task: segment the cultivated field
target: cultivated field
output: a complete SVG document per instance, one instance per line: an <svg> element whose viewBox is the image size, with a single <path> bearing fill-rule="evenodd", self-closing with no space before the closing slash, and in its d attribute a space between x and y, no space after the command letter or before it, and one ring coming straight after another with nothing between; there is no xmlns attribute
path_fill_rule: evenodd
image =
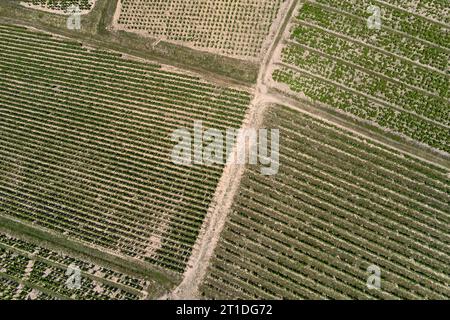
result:
<svg viewBox="0 0 450 320"><path fill-rule="evenodd" d="M0 2L0 299L264 299L450 299L450 7L447 0L357 0L27 0ZM238 128L280 130L279 153L268 140L268 150L249 139L248 149L258 152L257 165L192 163L188 165L173 162L176 130L187 130L192 140L184 145L193 159L246 149L222 143L221 151L216 149L216 133ZM68 16L67 7L79 4L83 17ZM373 271L379 270L380 288L370 288ZM70 287L75 272L81 275L80 289ZM263 176L268 159L275 171ZM193 127L201 121L204 131L200 135ZM380 11L380 25L373 25L378 7Z"/></svg>
<svg viewBox="0 0 450 320"><path fill-rule="evenodd" d="M150 281L134 277L91 263L48 249L14 237L6 233L0 231L0 299L37 299L41 300L54 299L115 299L126 300L146 298ZM66 273L70 265L78 267L81 271L80 288L76 290L69 289L66 284L68 277Z"/></svg>
<svg viewBox="0 0 450 320"><path fill-rule="evenodd" d="M46 10L55 11L65 11L72 5L78 6L83 11L89 11L92 7L96 0L20 0L24 5L28 6L30 5L34 8L41 8Z"/></svg>
<svg viewBox="0 0 450 320"><path fill-rule="evenodd" d="M265 127L281 129L280 172L273 176L262 176L257 167L248 167L235 202L216 250L205 281L201 287L204 297L217 299L256 298L281 299L349 299L396 298L415 299L450 299L450 238L449 231L450 213L449 196L450 190L449 171L418 160L296 111L277 106L270 110L266 118ZM370 274L366 271L371 264L381 269L381 290L368 289L366 283Z"/></svg>
<svg viewBox="0 0 450 320"><path fill-rule="evenodd" d="M115 19L114 28L144 34L159 40L171 41L195 48L234 57L246 59L251 58L259 58L264 47L272 25L276 18L280 8L288 2L284 0L194 0L184 1L176 0L162 1L152 0L143 2L138 0L120 0Z"/></svg>
<svg viewBox="0 0 450 320"><path fill-rule="evenodd" d="M0 132L2 139L0 150L0 214L42 227L118 255L134 258L178 272L183 271L222 172L222 166L180 166L173 163L170 157L174 144L170 134L177 128L192 128L193 120L202 120L204 126L221 130L240 127L250 98L248 93L231 88L213 85L196 76L168 70L162 66L121 58L119 54L87 49L78 43L58 39L49 35L10 25L0 25Z"/></svg>
<svg viewBox="0 0 450 320"><path fill-rule="evenodd" d="M415 6L408 1L396 1L388 3L381 1L363 1L351 2L343 0L318 0L314 2L305 2L291 24L290 35L281 51L273 76L277 87L343 111L424 144L446 152L450 152L450 76L448 72L450 56L450 25L448 19L450 9L446 1L427 1ZM381 13L381 30L369 29L367 25L367 18L371 15L365 11L372 4L379 6Z"/></svg>

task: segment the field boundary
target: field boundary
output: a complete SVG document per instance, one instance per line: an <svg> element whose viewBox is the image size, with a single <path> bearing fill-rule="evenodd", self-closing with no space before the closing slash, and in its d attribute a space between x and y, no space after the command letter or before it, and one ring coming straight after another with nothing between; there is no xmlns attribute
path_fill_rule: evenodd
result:
<svg viewBox="0 0 450 320"><path fill-rule="evenodd" d="M441 154L439 150L429 150L429 147L424 145L418 145L419 142L406 140L407 138L395 134L391 135L383 129L340 112L336 110L330 110L330 108L308 100L290 96L282 92L275 88L270 88L269 92L281 107L287 107L299 111L343 129L354 133L364 138L371 140L384 146L396 150L401 153L406 154L417 159L439 167L446 170L450 167L450 155Z"/></svg>
<svg viewBox="0 0 450 320"><path fill-rule="evenodd" d="M169 295L161 297L161 299L169 298L174 299L188 299L199 298L199 287L206 275L209 264L232 207L235 196L239 189L241 180L245 172L246 166L227 165L224 170L212 202L209 209L196 243L187 268L184 274L182 283ZM243 127L259 128L263 123L265 113L268 109L269 104L273 102L273 98L267 95L267 88L264 82L266 75L270 70L269 65L276 48L283 37L282 36L287 26L293 11L297 4L297 0L289 0L286 12L283 12L282 26L274 37L272 43L265 53L258 76L258 81L254 97L247 112Z"/></svg>
<svg viewBox="0 0 450 320"><path fill-rule="evenodd" d="M272 78L272 73L275 67L281 61L277 61L285 44L290 42L290 30L291 26L298 24L295 15L307 1L301 0L295 1L295 5L291 8L289 16L283 23L283 32L278 35L277 44L272 48L270 58L266 63L265 67L265 75L262 82L266 88L266 101L305 112L310 115L346 130L353 132L358 135L418 159L440 167L446 170L450 167L450 154L421 143L399 133L392 132L375 124L375 123L357 118L352 115L314 101L297 96L285 89L283 85L274 82Z"/></svg>
<svg viewBox="0 0 450 320"><path fill-rule="evenodd" d="M209 79L250 87L256 83L259 65L256 63L200 51L170 43L161 42L154 49L155 38L143 37L129 32L119 31L113 31L109 28L118 0L97 0L96 5L91 12L82 17L82 30L74 31L66 29L66 17L59 14L30 9L8 0L0 3L0 23L20 25L37 29L49 33L70 38L74 41L79 41L86 45L115 51L158 62L158 63L171 65L178 68L202 74ZM37 16L34 11L40 12Z"/></svg>
<svg viewBox="0 0 450 320"><path fill-rule="evenodd" d="M178 282L179 275L170 273L170 271L166 271L158 270L156 267L140 261L135 261L86 245L82 243L48 231L5 216L0 214L0 230L19 238L49 249L63 252L68 255L98 264L130 275L139 276L157 283L167 290Z"/></svg>

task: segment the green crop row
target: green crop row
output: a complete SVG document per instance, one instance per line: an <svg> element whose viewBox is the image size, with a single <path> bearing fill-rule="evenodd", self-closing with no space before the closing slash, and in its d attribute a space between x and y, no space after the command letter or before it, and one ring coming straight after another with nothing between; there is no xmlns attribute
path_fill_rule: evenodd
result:
<svg viewBox="0 0 450 320"><path fill-rule="evenodd" d="M358 69L352 65L322 55L295 45L289 45L284 48L282 58L285 63L291 64L311 74L325 78L332 81L337 84L375 98L388 103L395 108L398 107L405 111L409 111L446 126L450 125L450 103L443 99L437 96L430 95L409 87L401 83L394 82L389 79L370 72L370 70Z"/></svg>
<svg viewBox="0 0 450 320"><path fill-rule="evenodd" d="M447 262L449 258L448 245L450 238L445 232L449 222L448 192L450 186L446 177L447 172L416 160L406 158L399 152L375 145L349 132L284 107L273 107L266 116L265 126L280 128L282 140L280 147L280 171L275 176L262 176L256 167L251 166L246 169L237 197L201 288L204 297L226 299L248 298L255 299L418 299L423 298L448 299L449 268ZM371 264L381 268L381 290L368 290L366 281L371 274L366 270ZM415 199L416 192L421 194L420 202ZM399 165L403 170L394 170Z"/></svg>
<svg viewBox="0 0 450 320"><path fill-rule="evenodd" d="M437 21L442 22L449 26L450 22L450 9L446 0L424 0L413 2L409 0L389 0L389 4L391 5L409 12L415 13L430 19ZM377 1L375 2L379 3L382 1ZM384 1L385 3L388 1Z"/></svg>
<svg viewBox="0 0 450 320"><path fill-rule="evenodd" d="M32 4L41 6L45 8L56 10L61 10L65 11L69 7L72 5L77 5L79 6L81 10L88 10L92 8L92 1L90 0L21 0L24 2Z"/></svg>
<svg viewBox="0 0 450 320"><path fill-rule="evenodd" d="M372 14L366 11L372 5L377 5L380 9L382 27L388 27L394 30L406 33L412 36L428 41L446 48L450 48L450 30L422 17L402 11L378 1L364 0L353 2L342 0L317 0L316 2L360 17L366 19Z"/></svg>
<svg viewBox="0 0 450 320"><path fill-rule="evenodd" d="M292 40L301 45L318 51L329 56L344 60L366 69L400 81L404 83L417 87L446 99L450 98L450 83L446 75L439 73L387 54L377 49L361 45L355 42L341 38L335 36L322 30L299 24L294 27L291 36Z"/></svg>
<svg viewBox="0 0 450 320"><path fill-rule="evenodd" d="M443 72L447 72L449 57L448 50L423 43L418 44L418 40L387 29L373 30L367 28L366 21L355 17L343 15L337 12L329 11L317 5L312 4L308 2L302 8L298 16L298 20L316 25L336 33L352 38L365 44L374 46L390 53L394 53L413 61L417 61L424 65L434 68Z"/></svg>
<svg viewBox="0 0 450 320"><path fill-rule="evenodd" d="M45 268L56 267L61 272L60 277L65 276L65 272L69 265L73 265L79 268L83 276L96 280L100 284L105 284L112 289L111 285L120 288L124 288L132 292L141 294L146 288L148 284L146 280L138 278L82 260L72 257L63 253L47 249L13 237L4 233L0 233L0 249L3 255L9 255L9 259L2 259L3 263L2 268L3 272L17 279L26 281L30 280L28 275L33 274L34 262L39 261L42 266L48 266ZM18 267L18 262L21 261L27 262L25 268ZM103 296L103 298L114 298L114 294ZM61 288L65 286L65 283L60 283ZM123 297L129 296L127 292ZM17 272L12 273L13 269ZM120 295L116 297L120 299Z"/></svg>
<svg viewBox="0 0 450 320"><path fill-rule="evenodd" d="M3 144L0 148L1 212L103 248L180 272L184 270L224 166L180 166L173 163L170 156L175 143L171 140L171 133L180 127L193 131L193 120L202 120L206 129L240 128L250 97L248 93L229 87L220 86L182 72L165 71L160 66L123 59L118 54L86 49L74 43L69 43L26 29L2 25L0 29L0 66L2 73L0 96ZM15 162L22 168L14 171ZM20 189L14 184L20 180Z"/></svg>
<svg viewBox="0 0 450 320"><path fill-rule="evenodd" d="M370 100L366 97L357 95L347 90L338 87L332 84L301 73L285 69L278 69L272 74L275 81L287 84L292 91L305 94L309 99L346 112L365 120L372 121L385 128L393 130L415 140L436 148L448 152L450 151L449 138L449 130L438 127L414 115L383 106Z"/></svg>

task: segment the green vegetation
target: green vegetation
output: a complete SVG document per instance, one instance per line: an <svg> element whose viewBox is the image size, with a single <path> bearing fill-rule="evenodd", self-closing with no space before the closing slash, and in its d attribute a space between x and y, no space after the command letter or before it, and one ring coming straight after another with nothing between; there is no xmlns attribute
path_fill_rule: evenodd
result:
<svg viewBox="0 0 450 320"><path fill-rule="evenodd" d="M110 28L118 0L97 0L95 5L90 12L81 18L81 30L67 30L67 16L27 8L14 1L0 1L0 23L26 25L67 37L91 46L118 51L128 54L185 69L202 72L215 79L247 84L256 82L258 67L255 63L236 59L205 52L201 52L179 45L162 41L157 46L153 46L155 39L150 37L144 37L130 32L118 31L111 31Z"/></svg>
<svg viewBox="0 0 450 320"><path fill-rule="evenodd" d="M233 208L221 237L202 289L204 297L211 298L323 299L398 299L446 299L450 297L449 236L448 231L450 206L448 200L450 189L448 170L420 161L331 125L284 107L273 107L266 116L265 127L279 128L282 139L280 149L280 172L273 176L261 176L257 167L248 166ZM381 270L381 290L369 290L366 285L369 274L366 268L376 264Z"/></svg>
<svg viewBox="0 0 450 320"><path fill-rule="evenodd" d="M447 0L357 0L288 1L284 0L145 0L76 0L13 0L0 2L0 299L118 299L193 298L240 299L450 299L450 72L450 7ZM192 132L195 121L201 121L204 129L224 130L252 126L280 130L279 172L272 176L261 175L260 165L233 168L217 165L173 163L174 132L180 129ZM80 28L68 28L67 7L75 3L83 10ZM372 267L381 270L379 291L367 286ZM367 20L380 8L381 26L372 29ZM68 285L75 268L82 278L78 290ZM210 141L203 135L204 148Z"/></svg>
<svg viewBox="0 0 450 320"><path fill-rule="evenodd" d="M30 31L20 27L0 25L0 46L2 78L0 82L1 127L2 143L0 150L0 213L53 231L126 257L130 257L179 272L184 269L222 171L222 166L207 167L199 166L181 167L172 163L170 156L173 145L170 133L179 128L192 128L192 120L202 120L205 126L221 130L240 127L250 98L246 92L210 84L197 77L164 70L161 66L123 59L118 54L88 49L75 42L59 40L49 35Z"/></svg>
<svg viewBox="0 0 450 320"><path fill-rule="evenodd" d="M128 31L145 33L156 39L168 40L185 45L191 45L196 48L208 50L229 56L241 58L260 58L266 38L282 4L283 0L215 0L211 1L193 0L181 2L172 0L161 1L153 0L144 2L137 0L123 0L117 23L119 28Z"/></svg>
<svg viewBox="0 0 450 320"><path fill-rule="evenodd" d="M147 292L150 281L134 277L81 260L70 257L65 254L50 250L19 239L0 231L0 281L3 292L0 293L0 298L5 299L52 299L56 298L89 299L142 299L147 297ZM70 265L80 269L80 289L70 289L66 284L68 277L66 273Z"/></svg>
<svg viewBox="0 0 450 320"><path fill-rule="evenodd" d="M447 71L450 54L449 45L450 33L448 28L437 22L416 14L409 13L403 9L378 3L383 13L381 30L372 30L366 27L366 20L369 15L365 10L370 5L370 1L360 1L356 4L338 0L321 0L316 3L307 2L302 6L292 29L291 36L282 52L282 64L273 74L273 79L277 82L287 84L292 91L304 94L307 98L344 111L426 145L445 151L450 153L450 78Z"/></svg>
<svg viewBox="0 0 450 320"><path fill-rule="evenodd" d="M92 7L92 0L21 0L21 1L35 5L38 5L48 9L65 11L69 7L72 5L78 5L81 10L90 10Z"/></svg>

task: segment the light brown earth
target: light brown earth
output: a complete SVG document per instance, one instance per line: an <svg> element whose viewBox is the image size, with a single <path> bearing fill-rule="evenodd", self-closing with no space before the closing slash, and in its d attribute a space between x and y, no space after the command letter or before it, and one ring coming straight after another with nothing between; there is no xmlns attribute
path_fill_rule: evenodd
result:
<svg viewBox="0 0 450 320"><path fill-rule="evenodd" d="M209 53L227 56L244 60L255 62L260 62L261 59L265 57L266 52L270 48L276 34L277 34L286 18L286 13L289 9L290 5L293 1L289 0L282 4L281 5L277 17L273 22L268 35L263 43L261 52L259 56L253 58L253 57L234 55L228 55L221 53L220 49L200 47L196 46L193 44L182 41L171 40L164 37L155 38L153 45L155 47L162 41L181 45L191 49ZM147 30L131 30L125 26L118 24L122 6L122 0L119 0L114 14L110 28L111 30L132 32L144 37L152 37Z"/></svg>
<svg viewBox="0 0 450 320"><path fill-rule="evenodd" d="M267 48L258 77L258 81L255 87L255 96L249 108L244 127L258 128L262 125L264 114L267 108L275 105L287 107L309 115L336 126L349 131L361 137L375 141L386 147L394 148L413 157L444 168L449 168L450 162L438 156L424 152L419 152L410 146L396 142L387 137L375 134L369 130L364 130L349 121L339 118L311 105L304 95L298 95L294 98L285 94L290 91L287 85L277 84L272 80L272 74L277 63L281 62L281 51L284 45L283 40L289 38L292 23L289 17L295 16L294 12L298 12L303 4L295 1L289 1L289 5L282 12L282 19L277 23L278 32L272 36L272 44ZM228 165L225 168L206 218L181 283L176 289L159 299L200 299L199 288L207 273L209 262L212 257L232 206L234 197L238 191L241 179L245 170L245 166Z"/></svg>
<svg viewBox="0 0 450 320"><path fill-rule="evenodd" d="M233 203L234 198L239 188L240 182L245 170L245 165L240 165L228 164L225 168L217 188L211 205L209 209L185 272L181 284L172 292L159 298L162 299L200 299L199 286L205 277L210 260L213 254ZM278 99L268 94L268 89L265 82L270 76L272 71L271 64L275 50L281 41L284 28L286 28L286 23L283 27L277 26L279 31L271 35L273 38L272 44L266 51L258 77L253 99L248 110L242 128L252 128L257 129L262 126L266 109L272 104L279 103ZM282 17L279 21L286 21L291 14L296 2L295 0L289 0L286 7L281 11ZM236 150L237 146L233 149Z"/></svg>
<svg viewBox="0 0 450 320"><path fill-rule="evenodd" d="M272 105L282 105L310 115L349 131L359 136L373 140L385 146L396 149L411 156L445 168L449 166L449 162L423 152L418 153L415 149L392 140L386 137L362 130L356 126L338 117L325 112L321 108L316 108L308 103L288 96L284 93L289 92L286 87L274 83L271 78L275 64L281 61L280 57L284 39L289 37L291 26L289 17L293 16L293 10L298 10L300 5L294 0L289 0L282 7L278 17L273 24L269 35L265 42L261 67L256 86L250 90L254 93L254 97L248 110L244 121L243 128L258 128L262 125L265 111ZM231 165L226 165L194 248L181 283L175 290L160 297L160 299L191 299L200 298L199 287L207 272L209 263L219 239L233 204L233 200L239 188L240 182L245 170L245 166ZM117 22L120 11L120 0L114 16L112 28L118 30ZM187 73L186 72L170 66L165 65L162 69ZM156 237L150 241L154 243L157 248L160 239ZM126 58L144 60L140 58L126 55ZM56 11L38 7L37 9L51 12ZM206 80L218 81L216 79L209 79L204 76L200 76ZM154 45L158 44L162 39L156 39ZM239 89L249 90L248 88L235 86ZM117 252L108 252L113 255L118 255ZM153 250L150 245L149 255Z"/></svg>

